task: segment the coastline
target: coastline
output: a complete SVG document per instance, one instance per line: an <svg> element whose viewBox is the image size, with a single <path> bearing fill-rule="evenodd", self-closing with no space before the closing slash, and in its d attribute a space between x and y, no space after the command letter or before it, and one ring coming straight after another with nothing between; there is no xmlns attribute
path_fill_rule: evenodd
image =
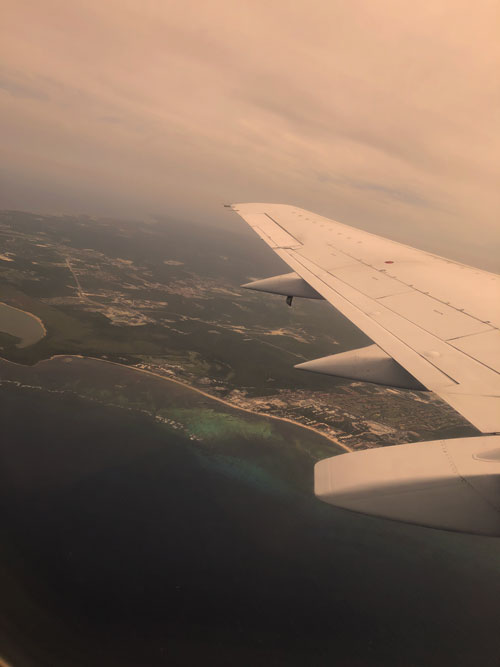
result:
<svg viewBox="0 0 500 667"><path fill-rule="evenodd" d="M11 309L15 310L31 317L36 320L41 327L43 331L43 335L41 336L39 340L43 339L47 334L47 330L42 320L36 315L29 311L23 310L17 307L3 301L0 301L0 306L5 306ZM27 347L34 343L29 343L23 347ZM24 346L20 345L19 347L20 349ZM0 667L2 667L1 663Z"/></svg>
<svg viewBox="0 0 500 667"><path fill-rule="evenodd" d="M59 358L69 358L88 359L121 367L122 368L150 375L159 379L176 384L233 409L242 411L253 415L267 418L290 423L295 426L311 431L323 437L348 453L352 452L353 450L333 437L313 427L301 423L289 418L272 415L235 405L221 397L215 396L209 393L180 380L147 370L97 357L82 355L58 354L38 362L34 365ZM15 365L23 365L2 358L2 360Z"/></svg>
<svg viewBox="0 0 500 667"><path fill-rule="evenodd" d="M311 431L327 439L347 452L352 452L352 449L346 445L338 441L332 436L330 436L313 427L300 423L289 418L272 415L242 407L235 405L228 401L174 378L166 377L158 373L108 360L91 357L86 357L82 355L56 355L50 358L73 356L81 358L85 358L107 363L147 374L173 383L182 386L210 399L214 400L231 408L255 415L290 423L294 425Z"/></svg>

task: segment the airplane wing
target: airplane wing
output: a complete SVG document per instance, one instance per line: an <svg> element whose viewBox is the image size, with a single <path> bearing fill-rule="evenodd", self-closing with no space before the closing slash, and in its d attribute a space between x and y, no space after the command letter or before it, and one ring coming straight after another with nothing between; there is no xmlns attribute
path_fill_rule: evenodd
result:
<svg viewBox="0 0 500 667"><path fill-rule="evenodd" d="M252 283L244 287L286 295L289 301L295 296L325 299L348 318L373 341L373 345L355 351L333 355L298 365L302 369L396 386L432 390L467 419L484 436L431 443L393 447L333 457L317 464L315 475L316 493L328 502L351 509L438 527L500 535L500 346L500 276L461 264L369 233L292 206L272 204L246 203L230 205L283 260L292 269L291 273ZM390 510L391 503L374 504L374 497L400 497L403 488L407 499L414 496L440 499L407 511L399 502L399 513ZM455 483L464 484L480 504L488 506L489 512L457 510ZM437 502L451 506L446 517L434 511ZM412 478L411 471L423 458L427 464ZM466 465L458 453L469 450L470 465ZM449 490L443 496L435 490L444 486ZM365 466L372 466L367 478Z"/></svg>

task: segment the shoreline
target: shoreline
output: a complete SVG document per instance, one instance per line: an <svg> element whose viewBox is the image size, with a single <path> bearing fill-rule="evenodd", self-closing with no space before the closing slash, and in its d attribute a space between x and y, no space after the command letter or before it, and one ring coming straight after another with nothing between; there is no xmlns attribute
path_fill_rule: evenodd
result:
<svg viewBox="0 0 500 667"><path fill-rule="evenodd" d="M41 327L43 331L43 335L37 340L40 340L47 336L47 330L42 320L37 316L31 312L23 310L6 302L0 301L0 307L2 305L22 313L31 317L37 321ZM36 343L29 343L24 346L19 344L19 349L35 344ZM2 667L1 662L0 667Z"/></svg>
<svg viewBox="0 0 500 667"><path fill-rule="evenodd" d="M129 366L108 360L91 357L82 357L104 362L142 372L164 380L170 381L200 394L200 395L219 402L231 408L259 416L287 422L305 429L307 429L327 439L343 449L347 452L352 452L352 450L332 437L313 427L295 421L289 418L272 415L235 405L226 400L208 393L198 388L174 378L166 377L160 374L133 366ZM56 355L59 356L68 356L66 355Z"/></svg>
<svg viewBox="0 0 500 667"><path fill-rule="evenodd" d="M346 445L338 441L333 437L311 426L306 425L289 418L272 415L235 405L221 397L215 396L205 391L180 380L162 375L148 370L96 357L82 355L58 354L37 362L33 367L44 362L59 358L69 358L88 359L117 366L126 369L150 375L159 379L176 384L233 409L238 410L254 415L267 418L290 423L296 426L313 432L328 440L346 452L350 454L353 450ZM24 365L7 360L2 358L2 360L13 364L22 366Z"/></svg>

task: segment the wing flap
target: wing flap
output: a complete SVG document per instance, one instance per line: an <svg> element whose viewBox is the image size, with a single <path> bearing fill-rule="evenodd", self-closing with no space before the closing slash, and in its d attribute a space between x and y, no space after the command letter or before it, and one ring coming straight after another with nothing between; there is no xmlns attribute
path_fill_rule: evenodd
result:
<svg viewBox="0 0 500 667"><path fill-rule="evenodd" d="M379 271L358 262L352 266L336 268L329 271L335 277L358 290L363 294L374 299L378 299L407 294L412 292L411 288Z"/></svg>
<svg viewBox="0 0 500 667"><path fill-rule="evenodd" d="M478 360L493 371L500 373L500 330L492 330L482 333L450 340L453 347Z"/></svg>
<svg viewBox="0 0 500 667"><path fill-rule="evenodd" d="M404 294L392 295L381 298L381 303L389 309L407 319L414 324L419 326L442 340L484 332L493 330L490 326L429 296L414 290L407 290Z"/></svg>

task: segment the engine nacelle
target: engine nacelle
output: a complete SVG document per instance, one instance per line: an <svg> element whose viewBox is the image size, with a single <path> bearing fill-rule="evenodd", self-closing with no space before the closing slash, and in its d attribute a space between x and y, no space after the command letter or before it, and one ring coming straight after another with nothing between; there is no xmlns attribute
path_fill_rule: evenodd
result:
<svg viewBox="0 0 500 667"><path fill-rule="evenodd" d="M338 507L366 514L441 529L500 537L500 435L474 437L432 441L377 448L332 457L318 462L315 467L315 494L323 501Z"/></svg>

